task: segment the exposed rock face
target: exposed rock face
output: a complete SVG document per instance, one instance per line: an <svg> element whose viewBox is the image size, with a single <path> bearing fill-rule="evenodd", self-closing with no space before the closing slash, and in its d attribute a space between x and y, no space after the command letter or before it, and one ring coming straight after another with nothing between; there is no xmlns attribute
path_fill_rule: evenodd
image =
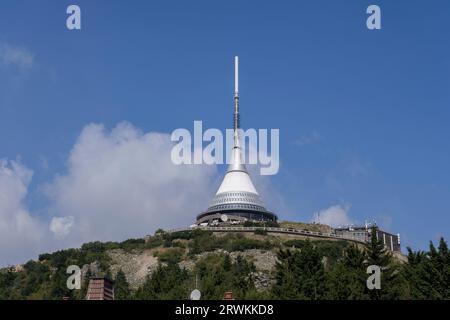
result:
<svg viewBox="0 0 450 320"><path fill-rule="evenodd" d="M264 291L270 289L275 282L275 267L278 261L276 253L271 250L251 249L249 250L228 252L222 249L218 249L212 252L203 252L193 257L185 254L179 264L180 267L188 270L193 271L197 262L202 259L210 255L217 254L229 254L232 261L235 262L238 256L240 256L249 261L253 262L256 270L248 276L254 281L255 286L258 291ZM154 254L157 251L164 251L164 248L159 247L146 250L134 250L130 252L120 249L111 250L106 253L111 259L110 271L114 278L119 270L123 271L132 290L136 290L145 283L146 279L156 270L160 261ZM90 265L85 265L82 270L83 278L88 269L94 276L99 270L99 265L93 263ZM280 235L278 239L290 239L294 237L290 235ZM323 262L326 267L328 260L324 257ZM251 234L247 236L251 238L257 237L257 235ZM267 237L261 236L265 240Z"/></svg>
<svg viewBox="0 0 450 320"><path fill-rule="evenodd" d="M269 290L276 282L275 278L269 274L268 273L260 272L253 272L250 276L253 280L256 290L260 292L263 291Z"/></svg>
<svg viewBox="0 0 450 320"><path fill-rule="evenodd" d="M115 277L118 271L121 270L124 272L131 289L136 290L145 283L147 276L149 276L156 270L159 261L158 258L153 256L153 250L127 252L121 249L107 251L112 262L110 268L112 276ZM194 259L188 259L182 260L179 264L180 267L191 271L194 269L196 261L209 255L214 254L229 254L232 261L235 261L239 255L255 264L256 271L250 275L254 281L257 290L266 290L274 283L274 279L272 275L273 270L277 261L276 254L271 251L253 249L240 252L233 252L229 253L220 249L213 252L206 252L196 255ZM93 275L98 270L98 266L90 264L83 267L82 271L83 277L89 269Z"/></svg>
<svg viewBox="0 0 450 320"><path fill-rule="evenodd" d="M124 272L131 289L136 291L145 281L147 276L152 274L158 265L158 258L153 256L153 250L127 252L121 249L112 250L107 252L112 261L110 268L113 277L115 277L117 273L120 269Z"/></svg>
<svg viewBox="0 0 450 320"><path fill-rule="evenodd" d="M210 252L206 252L199 254L195 256L197 260L212 254L229 254L233 262L237 259L237 256L240 256L248 260L253 262L255 266L257 271L269 272L274 268L277 261L277 257L275 253L271 251L263 250L253 249L242 251L227 252L227 251L220 249ZM184 267L189 270L193 270L195 263L193 260L187 260L179 263L180 267Z"/></svg>
<svg viewBox="0 0 450 320"><path fill-rule="evenodd" d="M97 276L99 275L100 267L99 263L97 261L91 262L93 263L83 265L83 266L81 269L81 275L83 282L84 280L86 275L88 271L90 272L91 276Z"/></svg>
<svg viewBox="0 0 450 320"><path fill-rule="evenodd" d="M239 255L249 261L252 261L255 266L256 270L248 276L254 281L255 287L258 291L268 290L275 282L275 279L273 275L273 271L278 260L276 254L271 251L252 249L240 252L230 252L220 249L213 252L206 252L195 256L195 260L197 261L209 255L216 254L229 254L232 261L235 262ZM195 268L195 261L191 259L179 262L179 266L191 271Z"/></svg>
<svg viewBox="0 0 450 320"><path fill-rule="evenodd" d="M241 252L231 252L230 255L233 261L239 255L253 262L255 266L256 271L249 275L253 280L255 287L257 291L264 291L270 289L275 282L276 282L273 273L273 271L278 260L276 254L271 251L252 249Z"/></svg>
<svg viewBox="0 0 450 320"><path fill-rule="evenodd" d="M237 258L238 254L245 258L253 262L255 266L257 271L268 272L272 271L278 261L275 253L271 251L261 250L255 249L248 250L241 252L231 252L230 255L233 260Z"/></svg>
<svg viewBox="0 0 450 320"><path fill-rule="evenodd" d="M189 260L184 260L178 263L178 264L180 267L181 268L185 268L186 270L193 271L195 267L195 261L191 259L187 259ZM199 254L198 256L200 256Z"/></svg>

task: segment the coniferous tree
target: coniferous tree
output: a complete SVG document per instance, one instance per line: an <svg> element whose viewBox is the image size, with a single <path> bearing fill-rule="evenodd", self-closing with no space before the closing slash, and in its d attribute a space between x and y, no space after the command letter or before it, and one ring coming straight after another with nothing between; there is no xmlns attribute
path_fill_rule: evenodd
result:
<svg viewBox="0 0 450 320"><path fill-rule="evenodd" d="M276 299L282 299L280 300L289 299L304 299L304 296L300 296L294 280L295 276L292 269L292 258L293 252L287 248L286 250L280 249L277 255L278 257L278 261L276 265L276 283L272 289L272 296Z"/></svg>
<svg viewBox="0 0 450 320"><path fill-rule="evenodd" d="M234 262L232 262L229 254L224 255L209 255L197 263L195 274L199 276L200 283L200 287L202 294L202 299L222 299L225 292L232 291L234 296L238 299L242 299L250 293L252 297L257 296L253 280L252 275L255 270L255 267L253 263L246 260L239 254Z"/></svg>
<svg viewBox="0 0 450 320"><path fill-rule="evenodd" d="M408 287L410 294L411 298L418 299L426 299L431 290L431 284L427 281L428 273L426 265L429 258L426 252L420 251L415 252L411 248L407 247L408 256L408 262L402 267L402 272L408 281Z"/></svg>
<svg viewBox="0 0 450 320"><path fill-rule="evenodd" d="M394 299L409 298L407 286L407 280L401 272L401 266L395 262L392 256L392 253L385 249L384 245L381 239L378 239L377 235L378 227L373 227L371 231L371 238L369 243L366 248L366 261L365 266L375 265L381 268L381 289L377 289L367 290L370 299L376 300L383 299Z"/></svg>
<svg viewBox="0 0 450 320"><path fill-rule="evenodd" d="M255 269L254 265L246 260L239 254L236 259L236 262L231 265L230 271L228 275L229 281L232 285L232 289L237 293L239 297L243 297L246 291L251 290L254 286L253 280L250 276Z"/></svg>
<svg viewBox="0 0 450 320"><path fill-rule="evenodd" d="M385 248L383 243L381 239L378 239L377 232L378 229L374 226L371 231L370 241L366 249L366 254L367 258L366 265L377 265L381 267L387 267L391 261L391 256L389 252Z"/></svg>
<svg viewBox="0 0 450 320"><path fill-rule="evenodd" d="M377 232L378 228L374 226L371 230L370 241L366 249L366 260L365 267L373 265L380 267L381 271L381 284L382 288L386 285L385 281L386 277L384 275L385 271L387 270L388 266L391 261L391 257L384 247L384 245L380 238L379 240ZM367 290L369 295L370 299L375 300L381 299L381 291L378 289L374 289L370 290Z"/></svg>
<svg viewBox="0 0 450 320"><path fill-rule="evenodd" d="M450 252L447 244L441 236L439 244L439 252L438 256L436 260L437 267L440 271L440 277L436 278L440 283L436 283L442 296L442 299L450 299Z"/></svg>
<svg viewBox="0 0 450 320"><path fill-rule="evenodd" d="M404 271L407 277L412 297L416 299L450 299L450 255L447 244L443 238L440 238L438 250L430 240L429 250L427 253L421 252L414 252L408 247L408 262L404 269Z"/></svg>
<svg viewBox="0 0 450 320"><path fill-rule="evenodd" d="M0 273L0 300L2 300L11 299L13 290L14 283L17 277L17 274L13 272L12 268L6 268L8 269L1 270Z"/></svg>
<svg viewBox="0 0 450 320"><path fill-rule="evenodd" d="M82 300L86 299L88 289L89 285L90 279L92 276L92 272L91 274L90 268L88 268L84 276L79 299L83 299Z"/></svg>
<svg viewBox="0 0 450 320"><path fill-rule="evenodd" d="M147 280L141 288L139 288L135 295L136 299L149 300L185 299L187 298L188 294L188 285L187 287L188 274L186 270L180 268L177 263L170 262L165 266L160 264L155 271Z"/></svg>
<svg viewBox="0 0 450 320"><path fill-rule="evenodd" d="M352 300L367 299L368 297L366 290L366 278L367 276L364 265L365 259L365 255L364 251L360 250L355 244L346 248L341 259L336 264L332 270L327 275L327 294L325 298L335 300Z"/></svg>
<svg viewBox="0 0 450 320"><path fill-rule="evenodd" d="M116 300L129 300L130 298L130 292L129 285L126 278L125 273L120 269L117 274L115 279L114 288L114 296Z"/></svg>
<svg viewBox="0 0 450 320"><path fill-rule="evenodd" d="M231 264L232 264L230 256L227 254L225 254L223 264L223 269L226 271L230 271L231 269Z"/></svg>
<svg viewBox="0 0 450 320"><path fill-rule="evenodd" d="M279 256L280 263L277 264L277 284L274 288L274 294L282 299L319 299L323 297L326 289L325 282L325 270L322 261L322 257L319 252L310 241L305 241L305 244L300 251L280 251Z"/></svg>
<svg viewBox="0 0 450 320"><path fill-rule="evenodd" d="M187 271L179 267L179 259L166 254L166 259L138 291L134 297L138 299L187 299L196 275L198 275L198 287L202 293L202 299L222 299L225 291L232 291L236 299L369 299L450 299L450 255L447 243L441 238L437 244L430 243L429 250L416 252L408 248L408 259L401 264L402 258L397 259L398 253L389 253L378 239L373 229L371 241L364 251L355 246L327 241L316 241L292 240L283 244L281 248L295 246L296 250L282 249L278 252L278 262L276 266L276 283L270 291L256 290L255 283L259 276L255 272L254 264L242 256L232 259L229 254L209 254L192 260L195 264L195 272ZM82 290L69 290L66 285L67 277L66 269L68 265L83 265L95 263L100 267L100 276L108 272L110 262L106 250L110 250L122 245L115 243L93 243L83 245L81 249L72 249L41 255L38 262L28 262L21 268L0 268L0 299L60 299L64 296L73 299L84 299L90 277L90 270L85 276L82 283ZM250 248L271 249L275 244L268 241L264 246L248 239L231 235L226 241L226 250L230 252L245 250ZM366 281L369 276L366 272L367 266L373 264L381 267L381 290L368 291ZM196 248L199 252L212 251L224 245L223 241L214 241L212 236L203 236L197 247L191 247L194 240L189 234L187 238L189 249ZM126 299L130 297L129 289L122 271L116 277L116 299ZM329 262L324 269L325 259ZM134 243L127 243L129 249ZM159 238L159 245L163 244Z"/></svg>

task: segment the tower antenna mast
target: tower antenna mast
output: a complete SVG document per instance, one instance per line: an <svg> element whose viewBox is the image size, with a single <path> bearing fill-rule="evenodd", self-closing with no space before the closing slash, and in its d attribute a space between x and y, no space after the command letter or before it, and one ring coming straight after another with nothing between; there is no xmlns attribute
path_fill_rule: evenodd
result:
<svg viewBox="0 0 450 320"><path fill-rule="evenodd" d="M239 57L235 55L235 84L234 103L234 123L233 127L236 135L236 131L240 128L240 124L239 105L239 99L238 80L238 73Z"/></svg>
<svg viewBox="0 0 450 320"><path fill-rule="evenodd" d="M230 161L228 169L220 186L206 211L200 213L197 217L197 224L200 225L204 223L208 224L216 221L219 216L223 222L227 221L234 222L234 221L241 222L246 220L275 221L279 218L275 214L267 210L252 182L249 174L245 166L244 153L245 149L240 147L239 137L240 133L239 95L238 78L238 69L239 59L236 55L234 59L235 68L234 112L233 116L234 144L230 156ZM244 140L243 147L246 145Z"/></svg>

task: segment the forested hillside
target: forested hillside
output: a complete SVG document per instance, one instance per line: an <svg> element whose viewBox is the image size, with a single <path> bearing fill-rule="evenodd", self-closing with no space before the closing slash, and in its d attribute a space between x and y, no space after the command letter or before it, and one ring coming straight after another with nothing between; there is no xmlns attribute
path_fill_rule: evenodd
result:
<svg viewBox="0 0 450 320"><path fill-rule="evenodd" d="M450 255L447 244L442 238L436 248L431 241L428 252L414 252L408 249L408 262L400 261L384 250L382 244L372 237L373 241L365 247L342 241L288 239L267 235L262 229L252 235L246 235L234 233L220 234L199 230L168 234L160 230L147 240L135 239L122 242L88 243L77 249L71 249L40 255L38 261L30 261L22 266L5 268L0 271L0 299L61 299L65 297L82 300L86 293L87 279L92 276L107 276L115 280L116 299L187 299L191 290L197 287L202 291L202 299L221 299L225 291L232 291L236 299L450 299ZM70 264L83 267L82 290L68 290L66 284L68 275L65 271ZM382 270L381 290L367 290L366 283L368 265L379 265ZM142 275L130 269L135 264L130 257L145 264Z"/></svg>

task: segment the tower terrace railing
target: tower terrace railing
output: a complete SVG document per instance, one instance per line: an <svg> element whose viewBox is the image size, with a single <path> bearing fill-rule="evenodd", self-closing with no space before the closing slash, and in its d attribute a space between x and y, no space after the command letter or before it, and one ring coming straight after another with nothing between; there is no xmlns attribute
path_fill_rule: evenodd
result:
<svg viewBox="0 0 450 320"><path fill-rule="evenodd" d="M202 230L217 232L253 232L257 230L264 230L270 233L281 233L299 235L313 237L343 240L351 241L359 243L367 243L355 237L333 234L335 233L326 233L307 230L289 228L269 227L259 227L225 226L199 226L194 228L188 227L168 230L167 233L173 233L185 231L190 231L199 229Z"/></svg>

